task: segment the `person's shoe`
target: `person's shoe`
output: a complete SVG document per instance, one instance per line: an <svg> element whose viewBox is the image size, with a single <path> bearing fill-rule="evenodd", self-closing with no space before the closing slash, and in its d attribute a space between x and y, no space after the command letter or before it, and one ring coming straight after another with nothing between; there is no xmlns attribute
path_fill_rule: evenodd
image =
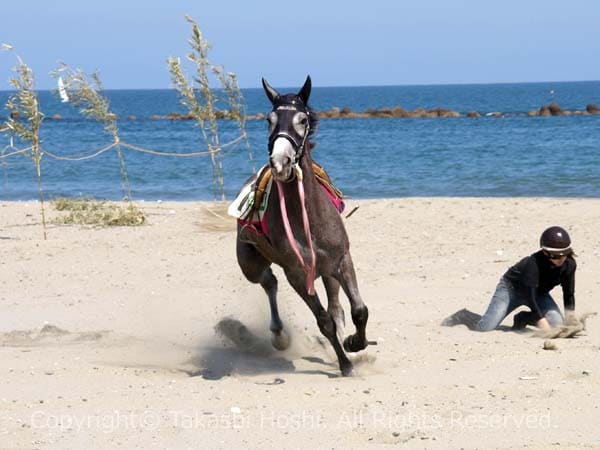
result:
<svg viewBox="0 0 600 450"><path fill-rule="evenodd" d="M457 325L465 325L472 330L481 318L481 316L466 309L462 309L444 319L441 324L443 326L447 326L449 327Z"/></svg>
<svg viewBox="0 0 600 450"><path fill-rule="evenodd" d="M515 330L524 330L530 323L531 322L530 317L531 313L528 311L521 311L514 316L514 319L512 328Z"/></svg>

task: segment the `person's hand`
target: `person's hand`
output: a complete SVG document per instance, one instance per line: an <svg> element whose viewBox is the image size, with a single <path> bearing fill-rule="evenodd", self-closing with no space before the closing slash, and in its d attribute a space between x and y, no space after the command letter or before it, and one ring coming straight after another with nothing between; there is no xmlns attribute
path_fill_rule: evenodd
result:
<svg viewBox="0 0 600 450"><path fill-rule="evenodd" d="M536 324L536 326L541 330L550 330L551 328L550 324L549 323L545 317L542 317Z"/></svg>

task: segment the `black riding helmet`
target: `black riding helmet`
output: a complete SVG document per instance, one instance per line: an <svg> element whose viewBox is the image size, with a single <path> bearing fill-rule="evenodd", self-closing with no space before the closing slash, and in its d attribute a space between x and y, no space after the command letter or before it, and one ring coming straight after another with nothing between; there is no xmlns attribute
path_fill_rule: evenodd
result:
<svg viewBox="0 0 600 450"><path fill-rule="evenodd" d="M542 234L540 238L540 247L547 252L554 255L569 255L573 253L571 246L571 240L567 231L563 228L559 226L553 226L546 229Z"/></svg>

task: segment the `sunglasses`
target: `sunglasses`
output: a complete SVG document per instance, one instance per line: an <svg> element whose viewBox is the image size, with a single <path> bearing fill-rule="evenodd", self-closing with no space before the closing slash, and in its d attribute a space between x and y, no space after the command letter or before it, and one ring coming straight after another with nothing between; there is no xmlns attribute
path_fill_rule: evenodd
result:
<svg viewBox="0 0 600 450"><path fill-rule="evenodd" d="M568 255L563 255L553 254L547 253L548 258L552 260L558 260L566 257Z"/></svg>

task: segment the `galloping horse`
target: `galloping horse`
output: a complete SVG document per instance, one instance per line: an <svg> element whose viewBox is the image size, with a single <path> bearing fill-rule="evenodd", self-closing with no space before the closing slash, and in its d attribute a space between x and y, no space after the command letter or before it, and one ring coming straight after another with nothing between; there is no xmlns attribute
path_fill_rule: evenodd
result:
<svg viewBox="0 0 600 450"><path fill-rule="evenodd" d="M353 264L349 250L349 241L339 213L315 176L311 155L312 144L309 139L317 129L317 115L308 105L311 88L311 80L309 75L299 93L281 95L263 79L264 90L273 107L267 118L269 125L269 164L273 181L267 203L266 228L269 236L260 236L250 232L238 222L237 243L237 260L246 278L253 283L259 283L267 293L271 312L270 328L273 346L280 350L287 348L290 341L279 315L277 304L277 280L270 267L273 262L281 266L290 284L305 302L315 316L319 329L332 345L338 358L341 373L345 376L352 375L353 366L344 351L356 352L365 348L370 343L366 337L368 310L360 296ZM338 299L340 284L350 301L352 319L357 332L343 340L344 312ZM327 311L323 307L314 288L314 280L322 277L328 300Z"/></svg>

